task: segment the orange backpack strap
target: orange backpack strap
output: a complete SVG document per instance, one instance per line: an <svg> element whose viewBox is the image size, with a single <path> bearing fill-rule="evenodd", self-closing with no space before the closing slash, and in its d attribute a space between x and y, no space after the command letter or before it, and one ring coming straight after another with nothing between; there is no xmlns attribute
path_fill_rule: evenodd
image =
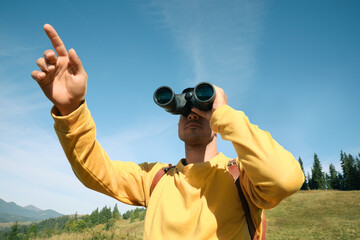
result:
<svg viewBox="0 0 360 240"><path fill-rule="evenodd" d="M164 167L160 169L159 169L154 178L150 187L150 197L154 189L164 174L165 174L171 169L175 167L170 164L169 165L168 167Z"/></svg>
<svg viewBox="0 0 360 240"><path fill-rule="evenodd" d="M237 188L240 199L244 210L247 223L251 239L256 240L259 238L256 234L256 229L254 224L251 218L251 215L248 203L241 188L239 180L240 172L239 167L235 160L233 159L228 162L227 167L228 165L229 172L232 176L235 184ZM262 238L260 239L265 240L266 238L266 219L263 211L262 224Z"/></svg>

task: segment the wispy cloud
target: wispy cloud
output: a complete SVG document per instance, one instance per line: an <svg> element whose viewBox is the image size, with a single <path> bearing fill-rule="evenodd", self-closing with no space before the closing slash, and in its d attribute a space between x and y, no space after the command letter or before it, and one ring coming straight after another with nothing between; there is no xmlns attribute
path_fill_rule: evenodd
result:
<svg viewBox="0 0 360 240"><path fill-rule="evenodd" d="M191 64L193 75L188 81L188 84L192 84L202 81L207 81L222 85L238 83L243 86L255 70L255 49L259 41L264 10L264 6L258 1L174 1L154 0L153 5L158 10L157 13L161 16L163 26L169 28L177 44L185 53Z"/></svg>
<svg viewBox="0 0 360 240"><path fill-rule="evenodd" d="M23 54L26 53L34 51L40 49L40 46L35 46L33 45L29 46L26 40L25 42L23 38L20 38L13 34L9 32L6 33L8 34L2 34L0 37L0 57L9 57L13 58Z"/></svg>
<svg viewBox="0 0 360 240"><path fill-rule="evenodd" d="M12 57L19 54L19 53L30 52L40 49L40 47L27 47L23 46L11 47L7 47L3 46L1 47L0 48L0 57Z"/></svg>
<svg viewBox="0 0 360 240"><path fill-rule="evenodd" d="M26 92L26 89L17 84L2 83L0 90L0 121L6 121L11 117L21 114L24 115L32 112L50 106L44 100L39 91L35 93L33 92ZM33 83L36 85L36 82Z"/></svg>

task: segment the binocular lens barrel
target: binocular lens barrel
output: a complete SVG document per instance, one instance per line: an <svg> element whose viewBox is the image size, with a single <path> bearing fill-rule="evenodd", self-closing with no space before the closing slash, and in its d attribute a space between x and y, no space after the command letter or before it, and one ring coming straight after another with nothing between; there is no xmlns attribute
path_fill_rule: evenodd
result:
<svg viewBox="0 0 360 240"><path fill-rule="evenodd" d="M210 100L214 97L214 89L212 85L207 83L200 83L200 84L196 86L194 90L195 94L195 95L197 99L198 100L206 102Z"/></svg>
<svg viewBox="0 0 360 240"><path fill-rule="evenodd" d="M173 98L174 97L174 93L169 87L163 86L165 87L161 87L155 92L154 97L155 102L160 105L165 105L169 103Z"/></svg>

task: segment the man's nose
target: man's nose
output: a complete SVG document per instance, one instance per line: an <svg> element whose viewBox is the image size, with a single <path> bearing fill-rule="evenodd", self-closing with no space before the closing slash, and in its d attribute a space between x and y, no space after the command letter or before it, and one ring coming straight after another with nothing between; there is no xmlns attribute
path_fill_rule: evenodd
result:
<svg viewBox="0 0 360 240"><path fill-rule="evenodd" d="M197 120L195 121L199 120L199 117L196 113L190 112L187 118L189 120Z"/></svg>

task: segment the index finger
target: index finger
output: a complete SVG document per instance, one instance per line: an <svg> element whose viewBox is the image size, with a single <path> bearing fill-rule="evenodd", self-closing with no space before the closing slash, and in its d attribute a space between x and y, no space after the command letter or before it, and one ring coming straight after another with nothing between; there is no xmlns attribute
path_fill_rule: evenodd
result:
<svg viewBox="0 0 360 240"><path fill-rule="evenodd" d="M54 48L59 56L67 56L67 52L65 46L55 30L50 24L45 24L44 27L44 29L48 37L51 41Z"/></svg>

